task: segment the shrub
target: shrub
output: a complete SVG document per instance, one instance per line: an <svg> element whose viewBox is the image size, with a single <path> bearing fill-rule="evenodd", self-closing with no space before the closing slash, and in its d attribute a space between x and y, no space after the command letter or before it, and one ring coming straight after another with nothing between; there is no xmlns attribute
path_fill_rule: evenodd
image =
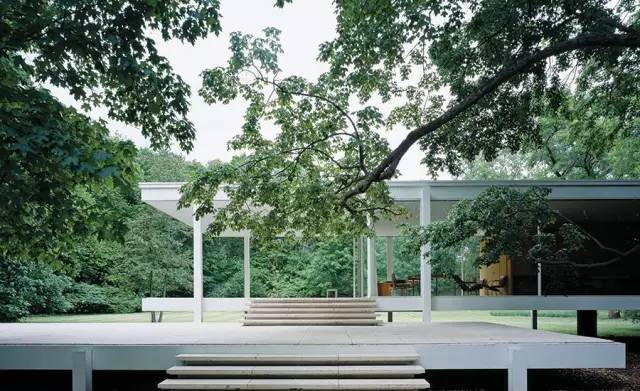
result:
<svg viewBox="0 0 640 391"><path fill-rule="evenodd" d="M77 313L91 314L100 313L121 313L134 312L140 310L140 299L131 293L127 292L115 287L107 286L100 286L83 283L76 283L67 295L67 298L72 305L68 312Z"/></svg>
<svg viewBox="0 0 640 391"><path fill-rule="evenodd" d="M70 306L64 295L64 291L70 287L73 282L67 277L56 274L49 265L37 262L23 262L6 259L0 259L0 322L12 322L31 313L53 313L66 311Z"/></svg>
<svg viewBox="0 0 640 391"><path fill-rule="evenodd" d="M635 322L640 323L640 310L627 310L622 313L623 318L625 319L629 319Z"/></svg>

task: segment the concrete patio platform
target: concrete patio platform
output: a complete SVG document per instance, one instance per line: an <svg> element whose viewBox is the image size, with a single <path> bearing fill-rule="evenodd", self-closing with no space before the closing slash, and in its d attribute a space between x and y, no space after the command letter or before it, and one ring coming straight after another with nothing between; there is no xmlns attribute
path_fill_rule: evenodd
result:
<svg viewBox="0 0 640 391"><path fill-rule="evenodd" d="M562 368L621 368L625 366L625 345L607 340L520 328L489 323L467 322L393 323L375 327L369 326L278 326L244 327L240 324L228 323L194 324L190 323L104 324L0 324L0 370L13 369L73 369L77 372L95 370L164 370L177 364L176 355L183 354L381 354L419 354L418 364L428 369L508 369L510 390L526 390L527 369Z"/></svg>
<svg viewBox="0 0 640 391"><path fill-rule="evenodd" d="M480 322L435 322L429 325L417 323L388 323L378 327L360 326L345 327L337 326L265 326L256 328L246 327L236 323L112 323L24 323L0 324L0 345L199 345L272 345L276 344L293 345L372 345L457 344L502 344L546 343L615 344L607 340Z"/></svg>

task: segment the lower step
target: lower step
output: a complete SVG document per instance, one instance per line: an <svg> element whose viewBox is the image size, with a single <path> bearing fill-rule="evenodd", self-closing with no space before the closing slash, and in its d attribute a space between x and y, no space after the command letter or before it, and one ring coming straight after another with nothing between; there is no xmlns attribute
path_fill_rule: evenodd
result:
<svg viewBox="0 0 640 391"><path fill-rule="evenodd" d="M382 321L374 319L259 319L261 320L253 319L246 319L242 322L246 326L270 326L293 325L320 325L324 326L329 325L356 326L362 326L379 325Z"/></svg>
<svg viewBox="0 0 640 391"><path fill-rule="evenodd" d="M429 384L423 379L167 379L158 385L159 389L180 390L410 390L429 389Z"/></svg>
<svg viewBox="0 0 640 391"><path fill-rule="evenodd" d="M254 298L250 300L254 303L345 303L349 302L354 303L375 303L375 299L369 298L352 298L342 297L340 298Z"/></svg>
<svg viewBox="0 0 640 391"><path fill-rule="evenodd" d="M167 374L184 377L219 377L238 378L249 377L253 378L260 377L293 377L297 378L340 377L392 378L410 378L424 373L424 367L417 365L282 365L278 366L268 365L237 365L232 366L226 365L200 365L196 366L175 366L168 369Z"/></svg>

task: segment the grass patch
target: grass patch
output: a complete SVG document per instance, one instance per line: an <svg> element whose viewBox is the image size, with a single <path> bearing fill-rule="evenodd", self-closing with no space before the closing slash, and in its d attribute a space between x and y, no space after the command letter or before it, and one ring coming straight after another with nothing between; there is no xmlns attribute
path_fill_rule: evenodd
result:
<svg viewBox="0 0 640 391"><path fill-rule="evenodd" d="M576 314L575 311L538 311L538 318L543 317L572 318L576 318ZM531 316L530 311L490 311L490 316L497 316L520 317L525 317L529 318Z"/></svg>

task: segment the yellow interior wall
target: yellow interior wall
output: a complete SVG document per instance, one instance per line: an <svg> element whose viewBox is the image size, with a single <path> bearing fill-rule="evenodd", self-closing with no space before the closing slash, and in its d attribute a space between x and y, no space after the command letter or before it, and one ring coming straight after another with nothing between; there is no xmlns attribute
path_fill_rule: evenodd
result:
<svg viewBox="0 0 640 391"><path fill-rule="evenodd" d="M481 279L485 279L490 284L497 283L501 276L508 276L507 288L500 288L501 292L500 293L485 289L481 289L479 293L482 296L502 294L511 295L513 290L513 279L511 267L511 259L506 255L502 255L497 263L487 266L481 267L479 273Z"/></svg>

